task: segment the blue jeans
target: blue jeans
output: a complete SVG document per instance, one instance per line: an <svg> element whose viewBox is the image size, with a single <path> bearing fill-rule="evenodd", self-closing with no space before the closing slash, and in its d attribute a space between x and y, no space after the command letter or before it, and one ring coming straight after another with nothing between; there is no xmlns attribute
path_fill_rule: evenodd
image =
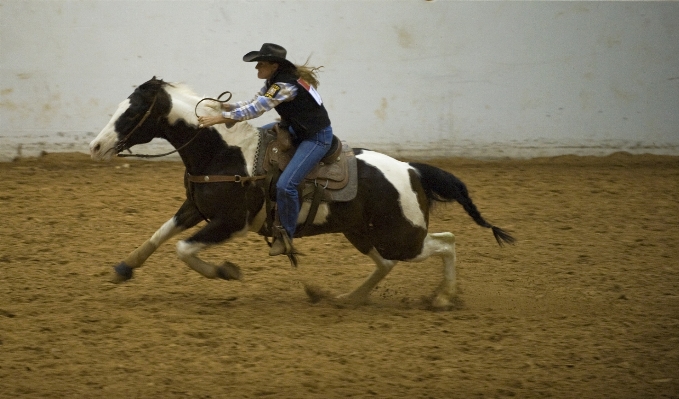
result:
<svg viewBox="0 0 679 399"><path fill-rule="evenodd" d="M277 204L278 212L281 224L291 238L294 236L300 209L300 203L298 191L298 187L303 180L320 161L330 148L332 143L333 133L331 126L328 126L300 143L293 157L280 176L276 186L277 192Z"/></svg>

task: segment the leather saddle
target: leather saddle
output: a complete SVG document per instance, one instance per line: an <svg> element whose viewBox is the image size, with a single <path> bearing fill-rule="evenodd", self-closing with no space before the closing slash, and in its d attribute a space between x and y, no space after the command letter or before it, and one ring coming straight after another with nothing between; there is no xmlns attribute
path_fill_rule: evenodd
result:
<svg viewBox="0 0 679 399"><path fill-rule="evenodd" d="M302 194L302 198L306 199L314 193L319 185L323 190L323 201L349 201L355 197L357 189L357 176L356 159L352 149L344 142L333 136L332 145L324 157L306 177L304 187L300 187ZM264 139L265 150L262 168L267 174L275 173L277 174L285 168L295 154L296 148L292 145L289 132L276 125L273 129L263 133L265 135L270 135L268 140Z"/></svg>
<svg viewBox="0 0 679 399"><path fill-rule="evenodd" d="M352 149L345 143L333 136L333 142L328 152L307 176L299 188L301 200L310 204L306 219L297 229L295 236L299 236L313 222L321 202L341 202L353 200L356 196L358 187L357 168L357 162ZM275 215L275 185L280 175L292 158L296 150L292 145L289 132L277 126L269 130L259 128L260 137L257 152L255 158L255 171L257 175L265 174L264 186L266 202L266 220L259 232L267 237L274 234L273 230ZM290 261L296 265L294 255Z"/></svg>

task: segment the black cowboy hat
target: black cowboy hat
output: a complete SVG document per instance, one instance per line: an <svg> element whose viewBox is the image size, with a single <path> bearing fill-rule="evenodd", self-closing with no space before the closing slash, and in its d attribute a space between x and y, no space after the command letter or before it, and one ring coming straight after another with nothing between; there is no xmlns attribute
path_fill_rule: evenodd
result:
<svg viewBox="0 0 679 399"><path fill-rule="evenodd" d="M279 45L271 43L264 43L259 51L252 51L243 56L243 61L249 62L260 61L274 62L274 63L294 65L285 58L287 53L286 49Z"/></svg>

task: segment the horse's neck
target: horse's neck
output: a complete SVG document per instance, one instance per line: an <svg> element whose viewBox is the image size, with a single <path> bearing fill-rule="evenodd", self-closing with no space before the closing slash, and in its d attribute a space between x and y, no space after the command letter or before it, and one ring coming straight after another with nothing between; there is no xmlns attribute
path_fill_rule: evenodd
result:
<svg viewBox="0 0 679 399"><path fill-rule="evenodd" d="M196 105L202 99L187 88L179 86L168 91L172 98L172 108L168 117L169 124L174 124L179 120L184 120L188 125L197 127L198 123L196 112L200 115L217 115L220 111L219 105L210 101L205 101L200 104L196 110ZM246 162L247 171L252 176L254 172L254 160L256 153L259 139L257 128L246 122L239 122L229 129L223 124L213 126L219 133L226 144L240 148Z"/></svg>

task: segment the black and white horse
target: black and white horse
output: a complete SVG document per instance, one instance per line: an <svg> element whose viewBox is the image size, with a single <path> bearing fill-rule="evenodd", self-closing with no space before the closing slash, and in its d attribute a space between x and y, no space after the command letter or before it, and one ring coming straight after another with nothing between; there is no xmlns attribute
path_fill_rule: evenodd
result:
<svg viewBox="0 0 679 399"><path fill-rule="evenodd" d="M340 297L352 303L366 302L372 289L386 276L398 261L420 262L435 254L443 260L443 280L434 294L432 306L442 308L448 307L456 294L455 237L450 232L428 233L429 212L433 202L459 202L478 225L491 229L498 243L513 243L514 239L501 229L486 222L470 199L465 185L453 175L431 165L402 162L381 153L362 149L354 149L358 171L358 190L355 199L347 202L322 203L312 223L303 230L304 235L342 233L359 251L368 256L376 263L376 269L356 290ZM167 83L154 77L137 88L119 107L109 122L89 146L93 160L109 160L120 152L138 144L146 143L157 137L165 139L176 148L189 175L253 176L259 135L258 129L245 122L238 123L231 128L221 125L200 129L194 111L201 98L185 85ZM191 236L178 242L176 248L178 257L194 270L208 278L239 279L241 275L239 267L227 261L220 265L214 265L200 259L197 255L202 249L250 232L259 232L266 217L264 189L257 183L215 182L207 184L193 184L179 210L146 241L114 268L114 281L124 281L132 277L133 270L141 266L163 242L205 220L206 224ZM201 102L197 111L204 115L219 112L214 102ZM309 210L309 203L302 204L299 223L304 221Z"/></svg>

